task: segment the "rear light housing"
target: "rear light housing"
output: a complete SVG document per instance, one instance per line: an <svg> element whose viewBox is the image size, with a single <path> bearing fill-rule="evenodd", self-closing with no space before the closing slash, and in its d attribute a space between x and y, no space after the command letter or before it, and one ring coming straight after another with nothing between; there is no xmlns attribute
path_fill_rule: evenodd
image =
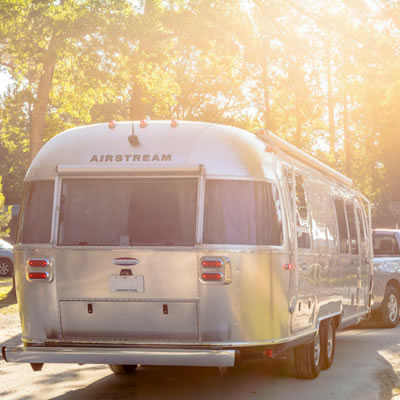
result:
<svg viewBox="0 0 400 400"><path fill-rule="evenodd" d="M27 260L26 268L26 277L28 281L33 282L45 281L47 283L52 281L53 274L52 271L52 260L47 257L39 257L35 258L31 258Z"/></svg>
<svg viewBox="0 0 400 400"><path fill-rule="evenodd" d="M229 284L231 281L231 266L229 258L222 256L205 256L200 259L200 274L199 278L202 283L207 284Z"/></svg>

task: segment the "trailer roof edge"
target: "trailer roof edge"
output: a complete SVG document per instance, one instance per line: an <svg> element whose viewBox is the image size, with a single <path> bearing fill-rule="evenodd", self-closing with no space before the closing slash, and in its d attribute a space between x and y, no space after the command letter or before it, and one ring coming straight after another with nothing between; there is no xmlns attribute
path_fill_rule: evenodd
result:
<svg viewBox="0 0 400 400"><path fill-rule="evenodd" d="M269 131L263 130L257 132L255 135L265 142L277 146L281 150L286 153L303 162L315 168L321 172L326 174L344 184L348 186L353 186L353 181L349 178L325 164L321 162L315 158L291 144L287 142L283 139Z"/></svg>

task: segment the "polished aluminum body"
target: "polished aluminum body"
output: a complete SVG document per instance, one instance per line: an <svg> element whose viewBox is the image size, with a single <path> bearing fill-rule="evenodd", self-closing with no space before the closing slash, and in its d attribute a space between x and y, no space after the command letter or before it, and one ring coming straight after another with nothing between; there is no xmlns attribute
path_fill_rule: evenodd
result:
<svg viewBox="0 0 400 400"><path fill-rule="evenodd" d="M355 204L364 213L364 200L345 178L341 180L314 165L300 153L291 155L278 147L273 151L266 151L266 141L240 129L213 124L183 122L172 128L168 122L150 122L142 129L137 122L117 123L113 129L103 124L73 129L56 136L43 147L28 170L25 182L54 181L54 196L49 243L24 243L20 240L15 247L17 291L25 348L4 348L4 356L10 361L38 363L47 362L232 366L235 361L235 351L256 347L289 346L312 339L323 319L335 317L341 327L353 324L368 314L371 276L370 241L362 243L358 255L341 254L332 198L337 195ZM197 182L197 194L195 243L191 245L131 245L125 236L121 236L119 245L60 244L63 239L60 226L65 216L59 215L65 196L64 181L158 178L193 178ZM235 180L268 183L276 188L282 228L280 243L271 245L237 244L206 244L203 239L205 183L209 180ZM308 192L311 242L308 249L299 249L296 238L299 234L295 221L295 202L285 171L301 171ZM45 259L49 263L43 268L30 266L31 259ZM221 261L221 266L209 269L202 264L202 260ZM44 270L49 276L42 282L30 273ZM132 146L128 140L134 130L140 145ZM222 274L218 281L209 281L208 271ZM365 230L369 233L369 224L365 223Z"/></svg>

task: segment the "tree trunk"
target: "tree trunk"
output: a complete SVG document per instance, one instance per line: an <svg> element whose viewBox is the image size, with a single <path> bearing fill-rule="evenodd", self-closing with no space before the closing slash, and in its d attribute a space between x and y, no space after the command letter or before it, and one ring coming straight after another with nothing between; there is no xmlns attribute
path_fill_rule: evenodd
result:
<svg viewBox="0 0 400 400"><path fill-rule="evenodd" d="M264 122L264 130L273 130L271 117L270 94L270 83L268 71L268 54L270 49L268 43L266 44L264 43L262 47L262 53L264 54L262 66L262 75L261 79L263 88L264 100L264 110L263 114Z"/></svg>
<svg viewBox="0 0 400 400"><path fill-rule="evenodd" d="M334 119L334 110L335 106L333 94L332 76L331 67L331 53L330 42L328 39L327 46L327 73L328 95L328 109L329 131L329 150L335 161L336 161L336 150L335 146L336 140L335 128Z"/></svg>
<svg viewBox="0 0 400 400"><path fill-rule="evenodd" d="M134 72L132 79L132 86L130 104L130 118L132 121L145 119L146 115L144 106L142 100L143 91L137 79L136 72Z"/></svg>
<svg viewBox="0 0 400 400"><path fill-rule="evenodd" d="M266 77L266 81L264 85L264 129L267 130L271 131L273 130L271 116L270 98L269 93L269 89L268 80Z"/></svg>
<svg viewBox="0 0 400 400"><path fill-rule="evenodd" d="M352 164L352 160L351 141L350 136L351 134L349 130L348 101L346 92L345 94L344 92L343 107L343 117L344 139L345 161L345 174L348 176L352 175L351 174Z"/></svg>
<svg viewBox="0 0 400 400"><path fill-rule="evenodd" d="M132 86L130 104L130 120L140 120L146 118L146 108L142 101L143 93L143 89L138 79L138 71L136 67L132 70L132 79L131 77ZM142 33L139 39L138 50L133 56L135 59L132 65L140 65L140 59L144 61L147 50L148 44L146 40L146 32L142 29L141 31ZM144 2L143 21L146 21L146 17L153 11L153 4L152 0L145 0Z"/></svg>
<svg viewBox="0 0 400 400"><path fill-rule="evenodd" d="M295 104L296 128L295 132L294 143L297 147L301 147L302 123L301 100L300 79L298 59L296 56L296 60L293 67L293 82L294 86Z"/></svg>
<svg viewBox="0 0 400 400"><path fill-rule="evenodd" d="M296 113L295 111L296 119L296 123L295 140L295 144L297 147L301 147L301 138L302 130L301 113L300 100L300 96L297 82L296 81L295 88L295 105Z"/></svg>
<svg viewBox="0 0 400 400"><path fill-rule="evenodd" d="M344 45L342 55L343 53L343 75L341 80L343 81L343 120L344 142L344 170L346 175L350 177L352 170L352 154L351 133L349 129L349 109L347 90L347 71L349 71L349 60L348 56L349 52L348 46Z"/></svg>
<svg viewBox="0 0 400 400"><path fill-rule="evenodd" d="M56 39L54 34L50 41L46 56L43 63L43 72L40 78L37 94L34 104L32 116L32 122L30 136L30 158L33 159L43 145L43 141L45 126L45 120L50 98L50 93L53 76L57 60L56 47Z"/></svg>

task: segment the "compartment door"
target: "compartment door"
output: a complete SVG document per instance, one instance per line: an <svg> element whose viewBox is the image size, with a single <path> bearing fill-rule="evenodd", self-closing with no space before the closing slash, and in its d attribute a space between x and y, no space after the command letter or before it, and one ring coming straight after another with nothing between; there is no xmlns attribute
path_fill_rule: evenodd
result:
<svg viewBox="0 0 400 400"><path fill-rule="evenodd" d="M145 339L198 340L197 307L197 302L143 302L87 301L60 301L62 337L92 338L97 337L108 338Z"/></svg>

